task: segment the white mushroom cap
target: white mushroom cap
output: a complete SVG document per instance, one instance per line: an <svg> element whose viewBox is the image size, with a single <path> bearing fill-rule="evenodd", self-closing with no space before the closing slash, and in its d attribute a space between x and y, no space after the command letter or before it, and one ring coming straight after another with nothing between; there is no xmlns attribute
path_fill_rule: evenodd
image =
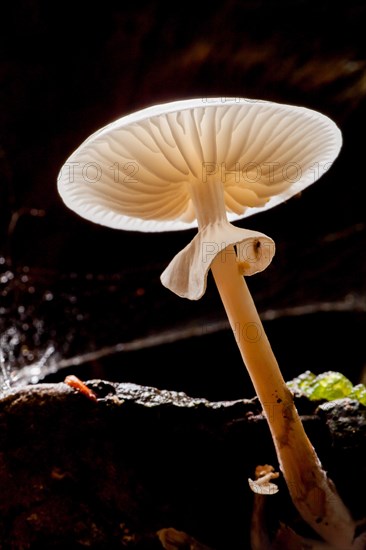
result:
<svg viewBox="0 0 366 550"><path fill-rule="evenodd" d="M67 206L86 219L114 228L138 231L168 231L186 229L198 225L189 187L194 183L214 179L222 182L226 208L230 222L272 207L298 193L314 182L327 170L338 154L341 146L341 134L334 122L324 115L306 108L269 102L237 98L220 98L216 99L195 99L164 104L145 109L119 119L93 134L67 160L58 177L58 190Z"/></svg>

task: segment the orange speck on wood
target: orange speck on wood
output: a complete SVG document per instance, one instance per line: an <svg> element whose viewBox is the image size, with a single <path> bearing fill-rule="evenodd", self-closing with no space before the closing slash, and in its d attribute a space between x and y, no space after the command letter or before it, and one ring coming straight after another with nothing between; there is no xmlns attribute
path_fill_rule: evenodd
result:
<svg viewBox="0 0 366 550"><path fill-rule="evenodd" d="M87 387L86 384L82 382L79 378L74 375L70 375L65 378L64 383L77 390L82 393L90 399L94 401L98 400L94 392Z"/></svg>

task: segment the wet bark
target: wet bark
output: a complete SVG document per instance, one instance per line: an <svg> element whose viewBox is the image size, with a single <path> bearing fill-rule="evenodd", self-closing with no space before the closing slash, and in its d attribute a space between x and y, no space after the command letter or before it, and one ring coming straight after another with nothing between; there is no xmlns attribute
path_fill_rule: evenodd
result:
<svg viewBox="0 0 366 550"><path fill-rule="evenodd" d="M177 393L132 385L95 381L87 384L98 396L97 403L63 383L35 385L11 393L0 401L0 485L0 546L3 550L40 547L44 543L49 548L83 547L102 548L160 548L156 532L172 527L214 550L249 547L249 533L254 494L249 490L248 477L253 478L256 465L267 463L278 466L268 427L256 399L231 402L211 402ZM296 399L305 428L325 467L357 520L366 514L364 499L356 497L364 493L366 476L365 461L366 408L348 399L315 410L316 404ZM281 477L278 481L280 491L266 499L266 527L272 535L281 521L305 535L312 534L299 518L291 503L284 481Z"/></svg>

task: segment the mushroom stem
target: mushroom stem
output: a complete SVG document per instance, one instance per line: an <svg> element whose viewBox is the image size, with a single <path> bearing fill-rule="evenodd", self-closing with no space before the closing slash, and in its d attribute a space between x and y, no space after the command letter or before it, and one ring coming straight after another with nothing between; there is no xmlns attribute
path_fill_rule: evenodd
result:
<svg viewBox="0 0 366 550"><path fill-rule="evenodd" d="M292 395L286 385L244 278L233 246L229 246L218 255L210 266L238 346L267 419L274 442L280 466L294 504L305 521L326 541L333 544L334 548L351 549L355 531L355 525L348 510L337 493L333 484L328 478L306 434L295 406Z"/></svg>

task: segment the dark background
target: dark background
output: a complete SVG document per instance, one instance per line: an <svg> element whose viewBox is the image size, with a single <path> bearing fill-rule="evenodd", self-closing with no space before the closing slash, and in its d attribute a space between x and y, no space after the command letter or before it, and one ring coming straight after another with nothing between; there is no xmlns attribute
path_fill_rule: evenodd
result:
<svg viewBox="0 0 366 550"><path fill-rule="evenodd" d="M288 379L308 368L315 371L341 370L358 383L366 360L364 341L366 321L365 205L366 7L364 2L248 1L163 3L158 1L132 2L56 2L15 0L1 8L0 59L0 252L2 256L0 284L1 371L13 382L25 372L28 380L40 380L37 368L30 375L22 368L42 364L45 372L64 366L57 378L73 371L83 378L97 376L173 388L216 399L239 397L253 393L211 280L206 296L196 304L180 299L161 286L158 278L172 257L196 234L193 230L155 235L121 232L97 226L76 216L64 206L56 191L57 174L69 154L96 129L132 111L162 102L195 97L249 97L300 105L321 111L332 118L342 130L344 143L340 156L319 182L288 203L237 224L265 232L277 242L276 258L267 271L248 281L285 375Z"/></svg>

